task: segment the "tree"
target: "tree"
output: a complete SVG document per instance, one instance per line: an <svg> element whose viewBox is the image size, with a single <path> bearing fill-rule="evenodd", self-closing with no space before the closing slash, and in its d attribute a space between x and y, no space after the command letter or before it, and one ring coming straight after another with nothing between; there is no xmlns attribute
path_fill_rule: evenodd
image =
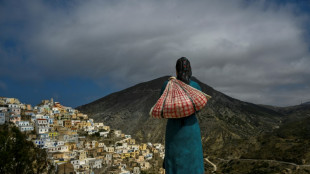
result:
<svg viewBox="0 0 310 174"><path fill-rule="evenodd" d="M41 173L48 170L51 165L49 163L47 159L47 152L34 146L32 142L26 140L26 136L16 127L12 123L0 125L0 173Z"/></svg>

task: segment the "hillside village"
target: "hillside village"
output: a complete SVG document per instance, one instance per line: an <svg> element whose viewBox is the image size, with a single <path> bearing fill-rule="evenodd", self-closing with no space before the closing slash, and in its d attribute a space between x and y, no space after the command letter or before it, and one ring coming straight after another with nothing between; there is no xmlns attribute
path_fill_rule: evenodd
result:
<svg viewBox="0 0 310 174"><path fill-rule="evenodd" d="M132 137L118 130L113 129L101 122L97 123L86 115L73 108L64 106L58 102L54 102L53 99L48 100L44 100L38 105L33 107L29 104L24 104L15 98L0 97L0 125L10 122L15 124L19 129L27 135L29 141L31 141L38 147L46 150L48 154L48 159L55 167L56 171L63 173L75 173L80 174L97 173L120 174L138 174L153 169L157 173L164 173L164 169L161 168L164 155L164 146L159 143L144 143L138 144Z"/></svg>

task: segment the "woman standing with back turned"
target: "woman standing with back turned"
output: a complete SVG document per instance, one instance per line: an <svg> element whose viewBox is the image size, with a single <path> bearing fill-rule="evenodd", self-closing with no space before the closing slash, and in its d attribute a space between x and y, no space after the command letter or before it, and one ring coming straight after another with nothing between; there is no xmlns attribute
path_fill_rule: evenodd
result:
<svg viewBox="0 0 310 174"><path fill-rule="evenodd" d="M201 139L200 128L195 114L189 115L191 116L180 118L169 118L166 126L165 147L165 152L164 167L167 174L203 174L204 172L203 155ZM199 84L191 80L192 73L190 63L188 59L184 57L182 57L177 60L176 67L176 73L177 79L182 81L187 84L201 91ZM163 92L168 82L168 79L161 88L161 95Z"/></svg>

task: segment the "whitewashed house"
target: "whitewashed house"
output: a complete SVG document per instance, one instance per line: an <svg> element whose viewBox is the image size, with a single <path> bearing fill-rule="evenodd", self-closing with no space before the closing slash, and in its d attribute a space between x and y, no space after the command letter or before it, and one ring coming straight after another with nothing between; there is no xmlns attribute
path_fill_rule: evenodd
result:
<svg viewBox="0 0 310 174"><path fill-rule="evenodd" d="M75 111L76 110L70 107L67 107L66 109L68 113L69 113L73 114Z"/></svg>
<svg viewBox="0 0 310 174"><path fill-rule="evenodd" d="M72 159L76 157L77 155L75 151L70 151L69 154L70 159Z"/></svg>
<svg viewBox="0 0 310 174"><path fill-rule="evenodd" d="M48 134L46 133L42 133L44 134L39 134L38 137L39 139L44 140L50 141L50 138Z"/></svg>
<svg viewBox="0 0 310 174"><path fill-rule="evenodd" d="M18 121L16 122L17 126L21 127L24 126L29 126L29 121Z"/></svg>
<svg viewBox="0 0 310 174"><path fill-rule="evenodd" d="M106 153L107 152L113 153L115 150L115 148L110 146L108 147L106 147L105 151L106 149Z"/></svg>
<svg viewBox="0 0 310 174"><path fill-rule="evenodd" d="M34 127L32 126L23 126L25 127L21 127L19 128L21 132L29 131L33 131L34 129Z"/></svg>
<svg viewBox="0 0 310 174"><path fill-rule="evenodd" d="M108 131L106 132L99 132L100 136L105 137L103 138L107 138L107 137L109 133Z"/></svg>
<svg viewBox="0 0 310 174"><path fill-rule="evenodd" d="M127 139L131 138L131 135L125 135L126 140Z"/></svg>
<svg viewBox="0 0 310 174"><path fill-rule="evenodd" d="M105 146L104 142L99 142L98 145L98 147L105 147Z"/></svg>
<svg viewBox="0 0 310 174"><path fill-rule="evenodd" d="M75 171L81 168L79 167L84 164L85 164L85 160L81 161L82 160L71 160L71 164L73 165Z"/></svg>
<svg viewBox="0 0 310 174"><path fill-rule="evenodd" d="M135 151L138 151L139 149L139 145L135 144L134 145L130 145L128 146L130 150L131 149Z"/></svg>
<svg viewBox="0 0 310 174"><path fill-rule="evenodd" d="M105 153L105 157L104 160L105 164L110 165L112 164L113 154L114 153L107 153L106 155Z"/></svg>
<svg viewBox="0 0 310 174"><path fill-rule="evenodd" d="M78 125L76 124L81 122L82 121L78 120L71 120L71 122L72 126Z"/></svg>
<svg viewBox="0 0 310 174"><path fill-rule="evenodd" d="M6 121L6 113L4 112L0 112L0 125L4 124Z"/></svg>
<svg viewBox="0 0 310 174"><path fill-rule="evenodd" d="M144 155L144 156L146 160L151 160L153 158L153 154L152 153L148 153Z"/></svg>
<svg viewBox="0 0 310 174"><path fill-rule="evenodd" d="M42 119L47 119L47 120L51 117L48 115L44 115L43 114Z"/></svg>
<svg viewBox="0 0 310 174"><path fill-rule="evenodd" d="M48 127L36 127L36 130L37 134L44 134L48 133L49 129Z"/></svg>
<svg viewBox="0 0 310 174"><path fill-rule="evenodd" d="M141 170L146 170L150 168L151 167L149 162L144 161L139 163L141 168Z"/></svg>
<svg viewBox="0 0 310 174"><path fill-rule="evenodd" d="M34 127L31 125L30 125L29 121L19 121L15 123L17 124L17 125L22 132L26 131L30 131L34 130Z"/></svg>
<svg viewBox="0 0 310 174"><path fill-rule="evenodd" d="M66 145L62 145L64 146L50 147L48 148L48 152L68 152L69 150L68 146Z"/></svg>
<svg viewBox="0 0 310 174"><path fill-rule="evenodd" d="M19 115L21 113L21 109L19 104L8 104L8 110L11 114L12 113L16 115Z"/></svg>
<svg viewBox="0 0 310 174"><path fill-rule="evenodd" d="M60 112L58 108L59 107L53 107L52 109L52 113L55 114L60 114Z"/></svg>
<svg viewBox="0 0 310 174"><path fill-rule="evenodd" d="M121 170L122 171L118 174L131 174L130 171L124 170L125 169Z"/></svg>
<svg viewBox="0 0 310 174"><path fill-rule="evenodd" d="M114 130L114 133L116 137L120 137L122 133L121 130Z"/></svg>
<svg viewBox="0 0 310 174"><path fill-rule="evenodd" d="M58 126L64 127L64 121L62 120L57 120Z"/></svg>
<svg viewBox="0 0 310 174"><path fill-rule="evenodd" d="M140 174L141 172L139 167L134 167L133 170L133 174Z"/></svg>
<svg viewBox="0 0 310 174"><path fill-rule="evenodd" d="M38 139L37 140L33 140L33 142L37 147L42 148L44 147L46 140Z"/></svg>
<svg viewBox="0 0 310 174"><path fill-rule="evenodd" d="M102 159L89 158L88 160L87 158L87 161L91 169L96 169L97 168L98 169L102 167Z"/></svg>

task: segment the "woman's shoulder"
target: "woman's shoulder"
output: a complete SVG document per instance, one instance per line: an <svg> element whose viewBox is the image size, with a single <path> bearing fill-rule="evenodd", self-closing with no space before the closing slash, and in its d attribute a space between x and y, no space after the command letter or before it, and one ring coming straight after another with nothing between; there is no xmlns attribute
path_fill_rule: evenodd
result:
<svg viewBox="0 0 310 174"><path fill-rule="evenodd" d="M192 80L191 79L189 84L192 85L198 86L200 85L196 82Z"/></svg>
<svg viewBox="0 0 310 174"><path fill-rule="evenodd" d="M191 84L189 85L199 90L201 90L201 89L200 85L196 82L192 80L191 79L189 84Z"/></svg>

